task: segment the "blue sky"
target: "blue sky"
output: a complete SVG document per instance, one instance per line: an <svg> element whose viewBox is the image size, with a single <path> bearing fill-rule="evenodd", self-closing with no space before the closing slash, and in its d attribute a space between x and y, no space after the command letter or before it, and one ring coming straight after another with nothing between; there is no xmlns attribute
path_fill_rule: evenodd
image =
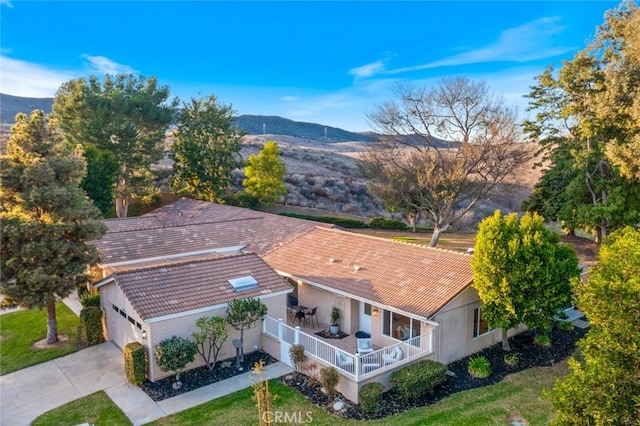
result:
<svg viewBox="0 0 640 426"><path fill-rule="evenodd" d="M280 115L294 120L315 122L356 131L371 130L365 115L391 96L394 83L408 81L427 86L434 85L440 77L462 75L487 82L495 92L524 110L523 95L546 66L569 59L592 39L606 12L619 4L613 1L559 1L337 2L284 2L70 1L34 1L0 0L0 92L21 96L51 97L64 80L94 74L133 72L156 77L181 99L215 94L222 103L231 104L239 114Z"/></svg>

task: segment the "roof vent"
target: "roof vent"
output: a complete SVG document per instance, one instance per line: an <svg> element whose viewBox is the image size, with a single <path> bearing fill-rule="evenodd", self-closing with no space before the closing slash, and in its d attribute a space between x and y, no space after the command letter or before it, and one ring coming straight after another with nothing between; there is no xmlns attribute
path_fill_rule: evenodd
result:
<svg viewBox="0 0 640 426"><path fill-rule="evenodd" d="M244 276L246 277L241 277L228 280L229 283L234 289L237 292L254 288L256 288L258 283L252 276Z"/></svg>
<svg viewBox="0 0 640 426"><path fill-rule="evenodd" d="M329 264L333 264L335 261L336 260L332 257L330 258L329 259Z"/></svg>
<svg viewBox="0 0 640 426"><path fill-rule="evenodd" d="M361 268L361 266L357 265L355 265L353 266L354 272L358 272Z"/></svg>

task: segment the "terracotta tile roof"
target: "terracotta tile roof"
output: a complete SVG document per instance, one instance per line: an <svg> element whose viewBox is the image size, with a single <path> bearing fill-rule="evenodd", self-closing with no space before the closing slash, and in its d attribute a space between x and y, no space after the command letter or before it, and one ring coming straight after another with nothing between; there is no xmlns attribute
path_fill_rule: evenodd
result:
<svg viewBox="0 0 640 426"><path fill-rule="evenodd" d="M162 227L161 222L154 216L148 216L144 217L137 217L114 219L108 219L104 221L105 225L107 226L108 232L119 232L135 230L150 229Z"/></svg>
<svg viewBox="0 0 640 426"><path fill-rule="evenodd" d="M256 233L262 225L260 217L254 219L236 220L219 223L209 223L162 228L142 229L117 232L109 232L94 242L101 254L101 264L106 265L115 263L156 257L169 256L204 250L247 245L254 239Z"/></svg>
<svg viewBox="0 0 640 426"><path fill-rule="evenodd" d="M318 226L331 228L332 225L287 217L278 215L225 205L183 198L172 203L159 208L142 217L144 218L153 216L164 226L178 226L249 219L261 219L261 223L256 229L254 236L246 249L259 254L263 254Z"/></svg>
<svg viewBox="0 0 640 426"><path fill-rule="evenodd" d="M291 286L258 256L254 254L242 254L223 258L188 262L115 273L97 285L107 283L110 279L114 279L141 318L145 320L226 303L234 299L261 296L283 291L291 290ZM258 283L256 288L236 292L227 280L251 275Z"/></svg>
<svg viewBox="0 0 640 426"><path fill-rule="evenodd" d="M446 250L434 249L333 229L316 228L265 255L264 260L276 270L367 300L426 318L433 315L472 282L471 256Z"/></svg>

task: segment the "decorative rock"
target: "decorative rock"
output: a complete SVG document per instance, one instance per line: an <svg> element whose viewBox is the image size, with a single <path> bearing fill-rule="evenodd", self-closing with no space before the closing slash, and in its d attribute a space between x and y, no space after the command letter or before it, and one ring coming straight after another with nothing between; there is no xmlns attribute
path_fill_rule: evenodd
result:
<svg viewBox="0 0 640 426"><path fill-rule="evenodd" d="M333 406L334 411L340 411L344 409L345 407L345 403L342 401L337 401Z"/></svg>

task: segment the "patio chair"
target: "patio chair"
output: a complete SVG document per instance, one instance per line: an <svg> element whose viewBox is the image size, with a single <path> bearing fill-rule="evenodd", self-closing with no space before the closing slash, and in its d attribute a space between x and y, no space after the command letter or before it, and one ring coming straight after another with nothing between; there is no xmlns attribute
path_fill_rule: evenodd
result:
<svg viewBox="0 0 640 426"><path fill-rule="evenodd" d="M360 354L365 354L373 352L373 348L371 338L357 338L357 352Z"/></svg>
<svg viewBox="0 0 640 426"><path fill-rule="evenodd" d="M336 360L336 365L341 368L347 371L352 371L354 363L353 358L349 356L344 352L339 350L336 350L335 354Z"/></svg>
<svg viewBox="0 0 640 426"><path fill-rule="evenodd" d="M383 354L383 359L384 365L388 365L397 362L402 359L403 355L402 349L398 346L396 346L390 354Z"/></svg>
<svg viewBox="0 0 640 426"><path fill-rule="evenodd" d="M318 323L316 315L317 309L317 307L313 307L315 308L309 310L305 312L305 316L311 321L311 325L313 328L314 321L315 319L316 325L317 327L318 325Z"/></svg>
<svg viewBox="0 0 640 426"><path fill-rule="evenodd" d="M298 323L300 326L303 320L305 324L307 323L307 319L304 311L302 310L298 310L295 314L295 320L298 320Z"/></svg>

